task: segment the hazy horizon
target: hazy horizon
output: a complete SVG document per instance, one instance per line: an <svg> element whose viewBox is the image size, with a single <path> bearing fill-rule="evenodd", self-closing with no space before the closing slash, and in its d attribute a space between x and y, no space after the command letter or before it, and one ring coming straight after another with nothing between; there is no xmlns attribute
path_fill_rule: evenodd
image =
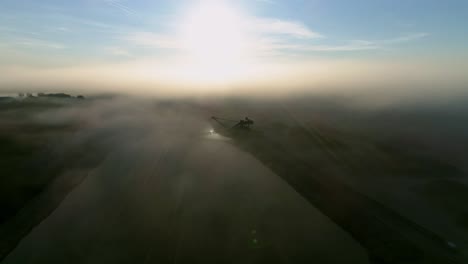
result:
<svg viewBox="0 0 468 264"><path fill-rule="evenodd" d="M241 95L282 96L290 94L330 93L340 94L365 93L384 96L417 96L421 92L425 96L455 98L463 94L468 83L467 38L463 28L467 21L468 4L462 1L419 1L403 2L385 1L377 3L364 0L352 3L342 1L209 1L145 1L92 0L69 2L50 0L38 2L25 0L19 1L6 0L1 4L0 19L0 91L69 91L78 90L91 93L109 92L174 96L209 95Z"/></svg>

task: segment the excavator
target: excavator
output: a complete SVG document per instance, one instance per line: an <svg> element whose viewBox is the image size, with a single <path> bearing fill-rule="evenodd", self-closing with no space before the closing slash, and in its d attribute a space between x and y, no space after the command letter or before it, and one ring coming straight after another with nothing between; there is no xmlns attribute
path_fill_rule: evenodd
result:
<svg viewBox="0 0 468 264"><path fill-rule="evenodd" d="M236 120L229 119L212 116L211 119L218 123L220 125L224 128L229 130L232 129L246 130L250 130L252 125L254 125L254 121L251 119L247 117L238 121ZM231 123L235 125L229 125L226 123Z"/></svg>

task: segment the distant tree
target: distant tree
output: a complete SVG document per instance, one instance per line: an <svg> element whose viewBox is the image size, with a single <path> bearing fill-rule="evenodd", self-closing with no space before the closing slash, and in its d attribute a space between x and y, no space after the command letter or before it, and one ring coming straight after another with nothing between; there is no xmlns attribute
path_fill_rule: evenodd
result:
<svg viewBox="0 0 468 264"><path fill-rule="evenodd" d="M78 99L84 99L86 98L82 95L78 95L77 98Z"/></svg>
<svg viewBox="0 0 468 264"><path fill-rule="evenodd" d="M48 97L59 98L72 98L72 96L68 94L62 93L55 93L51 94L47 94Z"/></svg>

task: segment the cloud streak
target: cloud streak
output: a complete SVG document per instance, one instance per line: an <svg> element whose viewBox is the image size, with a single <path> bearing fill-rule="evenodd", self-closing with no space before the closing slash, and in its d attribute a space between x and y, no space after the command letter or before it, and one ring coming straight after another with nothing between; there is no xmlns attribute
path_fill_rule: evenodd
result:
<svg viewBox="0 0 468 264"><path fill-rule="evenodd" d="M381 41L381 43L386 44L397 44L404 43L408 42L413 41L424 38L429 36L429 34L427 33L422 32L420 33L415 33L409 34L399 37L391 39L389 39Z"/></svg>
<svg viewBox="0 0 468 264"><path fill-rule="evenodd" d="M285 52L292 53L325 52L342 52L365 51L384 49L393 45L397 45L414 41L427 37L430 34L424 33L412 33L389 39L379 40L354 40L346 41L342 44L337 44L333 45L327 44L323 44L319 45L309 41L305 42L299 42L281 38L268 38L262 39L256 47L259 52L263 52L265 54L270 54L281 55Z"/></svg>
<svg viewBox="0 0 468 264"><path fill-rule="evenodd" d="M136 11L132 9L126 5L117 0L105 0L105 1L108 5L113 7L123 12L127 15L136 15Z"/></svg>
<svg viewBox="0 0 468 264"><path fill-rule="evenodd" d="M304 39L319 38L324 37L318 33L313 31L303 24L299 22L283 20L275 19L253 19L248 26L252 28L260 34L277 35L281 35Z"/></svg>
<svg viewBox="0 0 468 264"><path fill-rule="evenodd" d="M276 2L272 0L255 0L258 2L269 4L276 4Z"/></svg>
<svg viewBox="0 0 468 264"><path fill-rule="evenodd" d="M421 39L430 35L426 33L415 33L389 39L381 40L354 40L346 41L342 44L331 45L329 44L315 44L314 39L323 36L310 33L306 33L310 31L289 31L281 27L272 26L268 29L263 28L262 33L255 36L254 41L255 45L251 46L258 54L263 55L273 54L280 55L284 52L294 53L315 52L340 52L367 51L382 49L393 45L397 45ZM141 46L158 49L172 49L177 50L183 48L177 38L173 36L153 33L149 32L136 32L127 35L123 38L132 45ZM295 37L297 38L290 39L279 36L283 34ZM306 40L301 42L296 41Z"/></svg>
<svg viewBox="0 0 468 264"><path fill-rule="evenodd" d="M243 21L243 27L247 29L246 32L252 42L261 42L262 39L269 38L273 38L282 39L289 38L301 40L311 40L321 38L325 37L324 36L312 30L305 25L299 22L285 20L262 18L248 18ZM144 31L139 31L135 32L130 32L124 35L121 39L132 45L141 46L159 49L182 49L180 37L175 34L159 33Z"/></svg>
<svg viewBox="0 0 468 264"><path fill-rule="evenodd" d="M105 47L104 50L107 54L114 56L121 57L132 57L132 55L125 49L121 47L115 46L108 46L110 47Z"/></svg>
<svg viewBox="0 0 468 264"><path fill-rule="evenodd" d="M241 27L246 29L250 42L251 47L258 56L279 55L291 54L292 53L301 54L315 52L342 52L365 51L384 49L389 46L415 41L426 37L430 34L420 32L398 36L394 38L379 40L351 40L335 41L331 40L321 33L313 30L303 23L296 21L285 20L262 17L243 17ZM174 34L160 33L145 31L129 32L122 38L127 44L139 47L143 46L147 48L180 50L184 47L181 43L180 37ZM323 43L324 38L328 40L328 43ZM174 28L179 26L176 21ZM331 44L332 41L338 44Z"/></svg>
<svg viewBox="0 0 468 264"><path fill-rule="evenodd" d="M57 50L61 50L66 48L66 46L60 43L53 42L45 40L38 39L32 38L17 38L19 39L14 39L10 42L16 46L28 47L39 48L44 48Z"/></svg>
<svg viewBox="0 0 468 264"><path fill-rule="evenodd" d="M176 49L180 48L179 42L175 36L160 34L149 32L136 32L125 35L123 39L129 43L139 46L143 46L151 48L164 49Z"/></svg>

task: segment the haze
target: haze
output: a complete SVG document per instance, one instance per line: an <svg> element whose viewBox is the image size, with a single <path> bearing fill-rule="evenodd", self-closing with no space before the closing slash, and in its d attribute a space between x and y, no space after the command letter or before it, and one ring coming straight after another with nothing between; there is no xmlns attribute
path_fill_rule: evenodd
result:
<svg viewBox="0 0 468 264"><path fill-rule="evenodd" d="M0 263L12 263L256 263L468 264L468 124L468 1L402 0L85 0L1 0L0 5Z"/></svg>

